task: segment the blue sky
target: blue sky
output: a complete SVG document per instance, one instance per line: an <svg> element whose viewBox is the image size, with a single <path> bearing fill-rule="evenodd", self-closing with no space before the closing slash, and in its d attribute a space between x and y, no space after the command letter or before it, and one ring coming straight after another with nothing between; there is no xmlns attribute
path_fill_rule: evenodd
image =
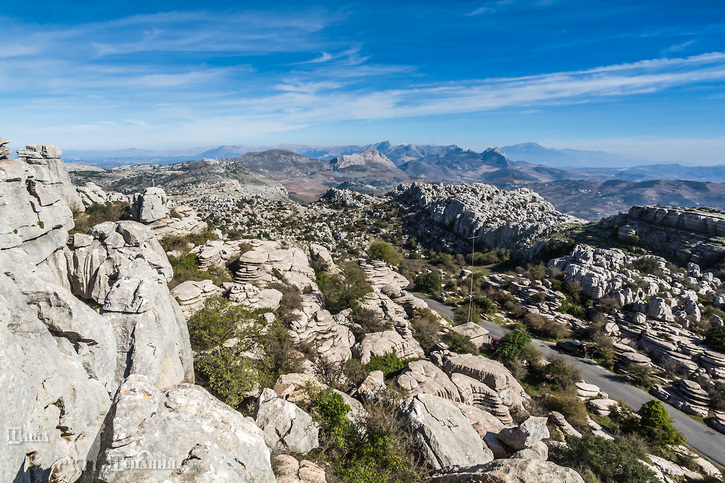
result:
<svg viewBox="0 0 725 483"><path fill-rule="evenodd" d="M701 164L725 163L725 8L721 1L667 1L521 0L420 2L139 2L59 1L6 3L0 19L4 34L0 40L0 113L4 120L0 133L17 147L31 143L54 143L62 148L93 149L145 148L166 149L227 144L364 144L373 142L455 144L474 149L531 141L554 147L604 150L646 159Z"/></svg>

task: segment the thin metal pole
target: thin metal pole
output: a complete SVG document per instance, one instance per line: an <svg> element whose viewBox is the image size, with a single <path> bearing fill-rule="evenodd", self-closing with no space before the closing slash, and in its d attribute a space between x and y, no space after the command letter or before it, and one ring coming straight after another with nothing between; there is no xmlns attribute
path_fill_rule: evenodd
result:
<svg viewBox="0 0 725 483"><path fill-rule="evenodd" d="M475 243L475 234L471 238L472 242L471 267L471 282L469 294L469 306L467 322L472 322L472 306L473 288L474 274L473 267L474 263Z"/></svg>

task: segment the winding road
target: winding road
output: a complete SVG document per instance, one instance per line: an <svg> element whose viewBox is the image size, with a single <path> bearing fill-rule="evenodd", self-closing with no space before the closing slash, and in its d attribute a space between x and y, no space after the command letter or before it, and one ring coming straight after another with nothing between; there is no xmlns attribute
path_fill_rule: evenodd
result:
<svg viewBox="0 0 725 483"><path fill-rule="evenodd" d="M675 427L686 437L689 444L698 451L722 467L725 467L725 436L692 418L685 413L667 404L664 404ZM620 399L636 410L654 397L629 384L622 378L608 371L592 361L568 356L573 364L580 369L584 380L589 383L597 385L613 399ZM446 318L453 319L453 309L437 301L417 294L413 294L418 298L425 301L431 309L437 312ZM508 330L492 322L484 321L479 324L488 330L492 337L502 337ZM534 344L541 350L544 355L551 353L558 353L543 341L534 339Z"/></svg>

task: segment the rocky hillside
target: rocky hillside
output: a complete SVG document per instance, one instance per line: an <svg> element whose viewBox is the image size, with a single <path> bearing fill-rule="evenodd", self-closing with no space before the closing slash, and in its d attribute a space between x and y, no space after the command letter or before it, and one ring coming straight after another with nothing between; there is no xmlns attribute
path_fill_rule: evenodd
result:
<svg viewBox="0 0 725 483"><path fill-rule="evenodd" d="M633 182L617 180L601 181L589 181L570 179L565 181L556 181L541 183L532 183L525 185L540 194L562 212L593 221L597 221L604 217L627 211L634 205L645 205L682 206L693 207L702 206L725 210L725 184L719 183L677 180L659 180L639 182Z"/></svg>
<svg viewBox="0 0 725 483"><path fill-rule="evenodd" d="M470 237L475 236L475 244L481 249L502 248L515 249L529 246L537 239L582 221L556 211L553 206L533 191L522 189L507 191L486 184L436 185L415 183L400 186L389 196L412 216L411 226L417 227L417 235L423 238L441 238L441 232L448 232L456 236L455 246L463 250L470 245Z"/></svg>
<svg viewBox="0 0 725 483"><path fill-rule="evenodd" d="M617 236L621 241L632 240L681 264L694 263L707 268L721 264L725 256L725 213L711 209L681 208L671 208L655 206L633 206L627 214L621 214L602 220L599 225L603 228L616 230Z"/></svg>
<svg viewBox="0 0 725 483"><path fill-rule="evenodd" d="M273 199L286 198L287 193L284 187L280 184L265 178L234 162L204 159L200 161L194 161L165 165L149 164L124 166L102 170L98 168L87 170L76 168L71 171L71 176L75 185L83 185L87 182L93 182L108 191L116 191L129 194L142 191L148 187L161 186L171 195L197 197L211 192L228 194L235 197L258 195Z"/></svg>

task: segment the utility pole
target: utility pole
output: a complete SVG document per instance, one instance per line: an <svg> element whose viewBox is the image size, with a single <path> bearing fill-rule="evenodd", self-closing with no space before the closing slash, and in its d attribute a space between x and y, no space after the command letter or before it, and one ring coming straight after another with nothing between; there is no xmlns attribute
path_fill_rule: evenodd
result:
<svg viewBox="0 0 725 483"><path fill-rule="evenodd" d="M471 281L469 295L469 308L468 313L467 322L472 322L472 309L473 287L474 275L473 268L474 264L475 242L476 237L475 233L469 238L472 240L472 244L471 261L470 265L471 269L471 275L470 277Z"/></svg>

